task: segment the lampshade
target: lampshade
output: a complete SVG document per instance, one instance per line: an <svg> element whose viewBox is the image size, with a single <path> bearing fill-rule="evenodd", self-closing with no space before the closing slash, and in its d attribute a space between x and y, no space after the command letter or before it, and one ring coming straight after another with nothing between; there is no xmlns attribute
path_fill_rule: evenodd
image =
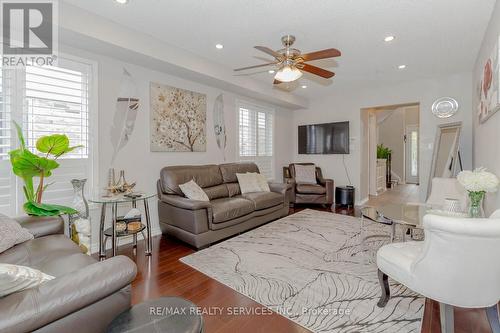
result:
<svg viewBox="0 0 500 333"><path fill-rule="evenodd" d="M288 66L285 66L278 70L274 78L279 81L284 82L290 82L294 81L298 79L302 76L302 72L296 68Z"/></svg>

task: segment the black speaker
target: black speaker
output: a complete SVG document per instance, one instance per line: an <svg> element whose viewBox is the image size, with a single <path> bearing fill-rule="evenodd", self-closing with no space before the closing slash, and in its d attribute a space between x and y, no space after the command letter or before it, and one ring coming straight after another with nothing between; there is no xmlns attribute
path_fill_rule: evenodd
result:
<svg viewBox="0 0 500 333"><path fill-rule="evenodd" d="M335 201L336 205L341 206L354 206L354 204L355 188L352 186L340 186L335 188Z"/></svg>

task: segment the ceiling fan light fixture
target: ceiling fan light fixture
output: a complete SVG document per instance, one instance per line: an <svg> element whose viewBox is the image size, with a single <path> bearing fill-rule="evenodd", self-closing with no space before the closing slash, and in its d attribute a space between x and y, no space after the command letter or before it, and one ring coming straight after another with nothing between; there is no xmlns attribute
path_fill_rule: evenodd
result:
<svg viewBox="0 0 500 333"><path fill-rule="evenodd" d="M284 82L290 82L294 81L298 79L302 76L302 72L298 69L296 67L292 67L287 65L279 69L274 78L279 81Z"/></svg>

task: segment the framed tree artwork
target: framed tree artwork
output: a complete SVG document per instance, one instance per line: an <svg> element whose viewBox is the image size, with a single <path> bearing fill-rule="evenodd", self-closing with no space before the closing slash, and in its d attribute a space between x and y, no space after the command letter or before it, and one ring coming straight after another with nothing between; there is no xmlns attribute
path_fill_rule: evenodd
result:
<svg viewBox="0 0 500 333"><path fill-rule="evenodd" d="M151 151L160 152L202 152L206 151L206 95L191 91L156 83L151 83L150 88L151 110L150 115L150 147Z"/></svg>
<svg viewBox="0 0 500 333"><path fill-rule="evenodd" d="M500 38L498 38L493 50L490 55L485 61L482 68L481 75L477 88L477 92L479 97L478 111L478 118L480 123L483 123L491 117L495 113L500 110L500 64L499 60L500 56L500 50L499 48Z"/></svg>

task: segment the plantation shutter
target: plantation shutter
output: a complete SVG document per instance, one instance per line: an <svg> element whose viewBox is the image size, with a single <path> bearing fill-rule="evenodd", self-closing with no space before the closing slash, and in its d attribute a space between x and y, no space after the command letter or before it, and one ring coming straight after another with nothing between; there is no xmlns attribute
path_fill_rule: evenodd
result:
<svg viewBox="0 0 500 333"><path fill-rule="evenodd" d="M240 157L255 157L257 153L257 136L255 124L255 114L256 113L244 108L240 108L239 113L239 145Z"/></svg>
<svg viewBox="0 0 500 333"><path fill-rule="evenodd" d="M93 70L90 64L60 56L57 66L32 67L10 69L0 68L0 213L12 216L23 214L22 206L25 201L22 188L24 182L12 173L8 152L18 147L17 135L12 125L13 119L22 127L28 148L34 152L37 139L41 136L53 134L67 134L72 146L80 145L84 146L57 160L60 165L48 180L49 185L43 197L43 202L70 205L73 197L71 178L89 178L88 188L92 186L92 152L89 127L89 105Z"/></svg>
<svg viewBox="0 0 500 333"><path fill-rule="evenodd" d="M25 97L23 117L23 129L26 136L26 144L34 153L37 139L42 136L54 134L65 134L69 137L71 146L83 146L61 157L58 161L60 167L54 171L49 181L51 184L44 193L43 202L70 205L73 197L73 190L70 180L75 179L90 178L92 169L89 157L90 144L89 135L89 99L91 71L90 65L67 59L60 59L57 67L50 66L36 67L27 65L25 75Z"/></svg>
<svg viewBox="0 0 500 333"><path fill-rule="evenodd" d="M8 153L11 149L12 142L11 137L11 114L10 95L9 93L11 89L8 75L4 75L3 71L0 67L0 213L7 215L13 215L16 211L16 191L15 180L11 172L10 163L8 156Z"/></svg>
<svg viewBox="0 0 500 333"><path fill-rule="evenodd" d="M248 104L241 104L239 108L239 156L241 161L252 161L257 164L261 173L269 179L274 179L274 173L273 140L273 111L262 107Z"/></svg>

